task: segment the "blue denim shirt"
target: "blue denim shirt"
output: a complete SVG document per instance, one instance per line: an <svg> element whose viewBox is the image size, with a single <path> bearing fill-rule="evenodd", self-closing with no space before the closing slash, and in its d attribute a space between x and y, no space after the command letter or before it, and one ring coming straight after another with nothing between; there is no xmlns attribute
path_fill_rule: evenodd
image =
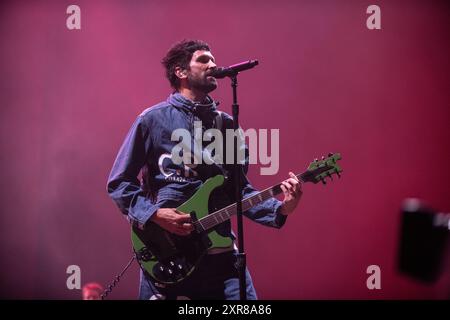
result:
<svg viewBox="0 0 450 320"><path fill-rule="evenodd" d="M217 104L209 96L206 104L195 103L184 97L179 93L173 93L164 101L143 111L133 123L119 151L111 171L107 184L107 191L123 214L127 215L130 222L144 229L146 223L159 208L177 207L190 198L205 180L220 173L230 178L222 191L214 194L210 200L210 206L211 210L221 208L233 202L234 198L232 166L224 164L208 164L204 163L195 165L175 164L171 159L172 148L180 142L171 140L172 132L176 129L183 128L194 134L194 121L201 121L205 129L213 127L218 113ZM271 198L244 212L245 216L259 223L269 226L279 228L285 223L286 217L279 213L281 202L275 198ZM243 197L249 196L257 192L246 177L248 161L242 173L243 191ZM224 236L234 236L231 230L231 223L228 221L218 226L216 230ZM232 117L222 112L223 128L232 128ZM145 171L145 179L139 180L139 174L141 170Z"/></svg>

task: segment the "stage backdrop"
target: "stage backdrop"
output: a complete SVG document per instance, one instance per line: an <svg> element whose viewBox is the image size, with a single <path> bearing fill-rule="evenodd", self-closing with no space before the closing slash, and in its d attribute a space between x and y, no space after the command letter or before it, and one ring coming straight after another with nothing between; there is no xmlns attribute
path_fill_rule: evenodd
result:
<svg viewBox="0 0 450 320"><path fill-rule="evenodd" d="M245 220L247 261L260 299L345 299L448 298L448 274L433 284L423 284L400 274L396 269L401 201L407 197L420 197L437 209L450 211L449 86L449 5L435 1L168 1L77 1L3 1L0 7L1 121L1 277L1 298L37 298L80 299L80 290L69 290L66 285L68 265L78 265L81 270L81 285L93 281L106 285L119 273L132 255L129 226L106 192L106 181L117 152L132 122L142 110L165 99L171 92L160 61L172 44L184 38L203 39L209 43L219 65L224 66L250 59L259 59L261 65L239 76L242 127L280 130L280 169L276 175L261 176L258 165L251 166L249 176L255 187L264 188L286 178L289 170L299 173L315 158L331 152L341 152L343 177L325 186L306 184L300 205L281 230L269 229ZM110 299L135 299L138 291L138 266L134 265L111 295ZM224 111L231 113L231 88L226 78L213 94ZM68 6L77 4L81 10L81 29L69 30L66 24ZM366 24L370 14L365 12L372 3L381 8L381 29L370 30ZM369 290L367 268L372 265L380 267L381 289Z"/></svg>

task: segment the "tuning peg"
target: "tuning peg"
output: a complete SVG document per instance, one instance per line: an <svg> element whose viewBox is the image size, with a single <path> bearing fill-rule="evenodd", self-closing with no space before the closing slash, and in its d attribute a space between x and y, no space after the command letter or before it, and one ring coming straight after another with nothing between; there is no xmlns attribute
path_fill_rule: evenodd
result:
<svg viewBox="0 0 450 320"><path fill-rule="evenodd" d="M332 157L333 155L334 154L330 152L328 155L328 157Z"/></svg>
<svg viewBox="0 0 450 320"><path fill-rule="evenodd" d="M330 177L331 180L333 180L333 178L331 174L329 173L331 172L327 172L327 176Z"/></svg>
<svg viewBox="0 0 450 320"><path fill-rule="evenodd" d="M325 157L323 155L321 160L325 160Z"/></svg>
<svg viewBox="0 0 450 320"><path fill-rule="evenodd" d="M338 169L336 169L335 172L337 175L339 179L341 176Z"/></svg>
<svg viewBox="0 0 450 320"><path fill-rule="evenodd" d="M322 183L325 185L326 185L326 182L324 178L321 178Z"/></svg>
<svg viewBox="0 0 450 320"><path fill-rule="evenodd" d="M318 162L318 159L316 158L315 157L314 162Z"/></svg>

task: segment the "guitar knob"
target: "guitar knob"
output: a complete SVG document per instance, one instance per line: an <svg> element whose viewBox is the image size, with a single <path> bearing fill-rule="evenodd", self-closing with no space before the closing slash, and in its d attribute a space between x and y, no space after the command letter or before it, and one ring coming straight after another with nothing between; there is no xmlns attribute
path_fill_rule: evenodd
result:
<svg viewBox="0 0 450 320"><path fill-rule="evenodd" d="M186 271L181 264L178 264L177 267L178 271L177 269L179 275L182 276L182 275L186 275L187 272Z"/></svg>
<svg viewBox="0 0 450 320"><path fill-rule="evenodd" d="M152 255L152 254L147 247L142 247L144 248L141 248L137 254L136 254L139 260L145 261L149 261L151 259Z"/></svg>

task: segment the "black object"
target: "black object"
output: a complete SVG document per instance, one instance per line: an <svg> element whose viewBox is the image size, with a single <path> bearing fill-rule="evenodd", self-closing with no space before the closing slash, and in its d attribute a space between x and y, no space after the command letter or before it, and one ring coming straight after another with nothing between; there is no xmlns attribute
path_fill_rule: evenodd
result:
<svg viewBox="0 0 450 320"><path fill-rule="evenodd" d="M135 254L134 253L132 257L125 267L114 279L103 292L101 295L101 300L105 300L110 293L111 293L115 286L120 282L121 278L123 275L131 265L134 260L137 259L137 255Z"/></svg>
<svg viewBox="0 0 450 320"><path fill-rule="evenodd" d="M235 190L237 216L238 236L238 250L236 266L238 270L240 289L240 300L247 300L246 289L246 255L244 249L244 236L242 212L242 185L240 179L240 175L242 171L242 166L238 161L238 140L235 134L234 139L234 168ZM231 77L232 83L231 83L233 94L232 115L233 113L233 130L239 130L239 105L237 101L237 73Z"/></svg>
<svg viewBox="0 0 450 320"><path fill-rule="evenodd" d="M257 65L259 64L258 60L249 60L236 64L232 65L228 67L224 67L218 68L212 71L209 75L219 79L226 77L231 77L236 76L239 72L247 70L252 68Z"/></svg>
<svg viewBox="0 0 450 320"><path fill-rule="evenodd" d="M238 251L236 265L239 274L240 294L240 300L247 300L246 289L246 255L244 251L244 237L242 211L242 184L240 180L240 175L242 171L242 165L238 161L238 139L235 134L234 139L234 170L235 192L236 210L237 216L238 238ZM233 130L239 130L239 105L237 99L237 76L239 72L250 69L259 64L258 60L249 60L224 68L218 68L212 71L210 75L218 79L226 77L230 77L231 81L233 100L232 108L233 122Z"/></svg>
<svg viewBox="0 0 450 320"><path fill-rule="evenodd" d="M399 271L413 278L426 282L431 283L437 280L441 272L446 249L450 225L450 214L437 212L418 199L406 199L403 204L402 209L402 220L400 234L400 242L398 256L398 265Z"/></svg>

